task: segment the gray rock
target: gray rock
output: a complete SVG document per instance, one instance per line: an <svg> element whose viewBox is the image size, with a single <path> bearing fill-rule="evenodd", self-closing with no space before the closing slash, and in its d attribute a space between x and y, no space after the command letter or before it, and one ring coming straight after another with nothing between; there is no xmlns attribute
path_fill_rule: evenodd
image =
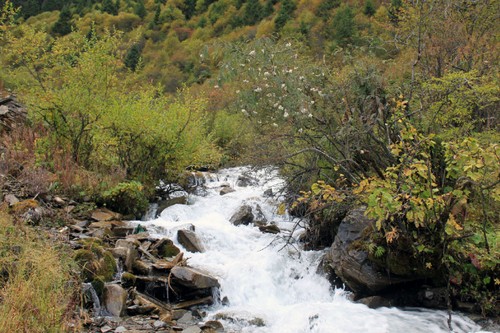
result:
<svg viewBox="0 0 500 333"><path fill-rule="evenodd" d="M15 195L11 194L7 194L6 196L5 194L4 201L6 202L10 205L8 206L13 206L15 204L19 202L19 200Z"/></svg>
<svg viewBox="0 0 500 333"><path fill-rule="evenodd" d="M209 332L215 332L220 333L224 332L224 329L223 324L216 320L210 320L203 324L202 329L203 330L212 330Z"/></svg>
<svg viewBox="0 0 500 333"><path fill-rule="evenodd" d="M273 197L274 194L272 188L268 188L270 189L265 190L263 194L264 197Z"/></svg>
<svg viewBox="0 0 500 333"><path fill-rule="evenodd" d="M118 326L115 330L114 332L116 333L120 333L127 332L127 329L123 326Z"/></svg>
<svg viewBox="0 0 500 333"><path fill-rule="evenodd" d="M178 324L192 324L194 321L193 315L188 311L180 318L177 321Z"/></svg>
<svg viewBox="0 0 500 333"><path fill-rule="evenodd" d="M391 307L392 305L390 300L380 296L370 296L358 300L357 302L365 305L369 307L369 308L376 309L382 307Z"/></svg>
<svg viewBox="0 0 500 333"><path fill-rule="evenodd" d="M180 244L185 247L187 251L194 253L200 252L204 252L205 250L201 242L197 236L193 231L181 229L177 231L177 239Z"/></svg>
<svg viewBox="0 0 500 333"><path fill-rule="evenodd" d="M232 188L228 186L226 186L222 188L219 193L221 196L229 193L235 192L236 191Z"/></svg>
<svg viewBox="0 0 500 333"><path fill-rule="evenodd" d="M184 205L187 204L188 200L188 196L187 195L183 195L181 196L175 197L168 199L163 200L158 203L158 208L156 213L158 217L161 213L161 212L167 208L176 204L180 204Z"/></svg>
<svg viewBox="0 0 500 333"><path fill-rule="evenodd" d="M255 207L254 211L255 211L254 221L253 222L257 224L263 225L267 224L268 221L263 212L262 209L259 204L256 204Z"/></svg>
<svg viewBox="0 0 500 333"><path fill-rule="evenodd" d="M197 326L190 326L182 330L183 333L198 333L202 332L200 328Z"/></svg>
<svg viewBox="0 0 500 333"><path fill-rule="evenodd" d="M277 225L273 224L271 224L269 225L259 226L259 230L264 233L269 233L276 234L280 233L281 230L280 229Z"/></svg>
<svg viewBox="0 0 500 333"><path fill-rule="evenodd" d="M157 329L160 328L165 327L166 325L166 323L160 320L156 320L153 324L153 327Z"/></svg>
<svg viewBox="0 0 500 333"><path fill-rule="evenodd" d="M100 331L103 333L111 332L113 330L110 326L106 325L102 327L101 327Z"/></svg>
<svg viewBox="0 0 500 333"><path fill-rule="evenodd" d="M230 221L233 225L237 226L243 224L243 225L247 225L253 222L254 220L254 215L252 212L252 207L248 205L243 205L234 213L230 219Z"/></svg>
<svg viewBox="0 0 500 333"><path fill-rule="evenodd" d="M103 303L105 307L110 314L114 316L120 317L125 315L126 309L127 292L120 286L116 284L109 284L105 285L103 295Z"/></svg>
<svg viewBox="0 0 500 333"><path fill-rule="evenodd" d="M247 175L240 175L237 180L236 185L240 187L246 187L257 183L257 180Z"/></svg>
<svg viewBox="0 0 500 333"><path fill-rule="evenodd" d="M178 283L186 287L194 289L202 289L216 287L220 286L217 279L207 274L195 269L188 267L179 266L175 266L171 270L172 275Z"/></svg>
<svg viewBox="0 0 500 333"><path fill-rule="evenodd" d="M365 294L373 294L394 285L404 282L411 281L408 279L402 279L389 274L377 266L369 260L367 252L359 247L352 246L353 242L361 239L364 229L371 226L374 223L364 215L364 208L358 208L350 211L341 223L334 241L327 256L327 260L330 261L336 275L350 288L356 293Z"/></svg>

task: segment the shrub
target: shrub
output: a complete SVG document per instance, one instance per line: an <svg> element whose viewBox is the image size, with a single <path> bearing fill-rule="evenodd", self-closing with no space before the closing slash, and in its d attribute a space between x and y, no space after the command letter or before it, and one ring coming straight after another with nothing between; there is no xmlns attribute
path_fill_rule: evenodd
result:
<svg viewBox="0 0 500 333"><path fill-rule="evenodd" d="M144 214L148 207L148 201L144 192L144 188L141 183L134 181L129 182L123 182L108 190L102 193L101 199L103 204L111 210L127 215L132 215L136 218L140 218Z"/></svg>

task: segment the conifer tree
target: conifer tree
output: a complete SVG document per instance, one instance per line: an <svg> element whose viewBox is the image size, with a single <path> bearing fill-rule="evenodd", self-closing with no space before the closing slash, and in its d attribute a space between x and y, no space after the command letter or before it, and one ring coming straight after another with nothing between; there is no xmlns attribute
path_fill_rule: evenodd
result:
<svg viewBox="0 0 500 333"><path fill-rule="evenodd" d="M135 10L135 14L139 16L142 20L147 15L147 11L145 7L144 1L143 0L139 0L136 5Z"/></svg>
<svg viewBox="0 0 500 333"><path fill-rule="evenodd" d="M262 5L260 4L259 0L248 0L245 7L243 16L243 20L246 25L253 25L259 21L261 20L263 11Z"/></svg>
<svg viewBox="0 0 500 333"><path fill-rule="evenodd" d="M108 13L112 15L116 15L118 14L118 10L112 0L103 0L101 8L102 11Z"/></svg>
<svg viewBox="0 0 500 333"><path fill-rule="evenodd" d="M295 3L291 0L284 0L282 3L275 20L275 27L278 31L282 29L285 25L287 21L291 18L294 11L295 11L296 7Z"/></svg>
<svg viewBox="0 0 500 333"><path fill-rule="evenodd" d="M161 5L159 4L157 4L155 12L154 20L153 21L154 25L158 25L160 22L161 9Z"/></svg>
<svg viewBox="0 0 500 333"><path fill-rule="evenodd" d="M348 44L352 43L356 30L354 19L354 15L350 6L346 5L337 11L336 15L334 16L333 23L334 37L337 41L339 45L344 46Z"/></svg>
<svg viewBox="0 0 500 333"><path fill-rule="evenodd" d="M370 17L374 15L376 11L375 4L374 6L373 0L366 0L365 3L363 11L365 15L370 16Z"/></svg>
<svg viewBox="0 0 500 333"><path fill-rule="evenodd" d="M68 34L72 31L72 26L71 22L72 16L71 12L68 6L64 6L59 15L59 19L58 19L52 28L52 31L54 34L62 36Z"/></svg>
<svg viewBox="0 0 500 333"><path fill-rule="evenodd" d="M262 18L267 17L273 14L274 10L274 1L272 0L267 0L263 10Z"/></svg>
<svg viewBox="0 0 500 333"><path fill-rule="evenodd" d="M136 70L140 60L142 49L140 45L138 44L134 44L128 51L124 60L124 63L126 67L133 71L135 71Z"/></svg>

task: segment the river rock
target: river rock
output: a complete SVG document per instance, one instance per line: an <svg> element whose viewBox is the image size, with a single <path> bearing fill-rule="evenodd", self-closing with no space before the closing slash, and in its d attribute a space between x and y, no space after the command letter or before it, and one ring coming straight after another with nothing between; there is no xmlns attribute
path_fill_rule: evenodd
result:
<svg viewBox="0 0 500 333"><path fill-rule="evenodd" d="M205 250L201 242L197 236L193 231L181 229L177 231L177 239L180 244L185 247L187 251L194 253L200 252L204 252Z"/></svg>
<svg viewBox="0 0 500 333"><path fill-rule="evenodd" d="M224 332L224 329L223 324L216 320L212 320L205 322L201 327L204 333L206 331L209 332L220 333Z"/></svg>
<svg viewBox="0 0 500 333"><path fill-rule="evenodd" d="M117 213L114 212L106 208L101 208L94 210L91 214L91 218L96 221L104 221L119 220L122 218L121 214Z"/></svg>
<svg viewBox="0 0 500 333"><path fill-rule="evenodd" d="M189 288L196 289L203 289L215 287L219 287L220 286L217 279L207 274L193 268L180 266L176 266L171 269L172 278L173 276L179 284Z"/></svg>
<svg viewBox="0 0 500 333"><path fill-rule="evenodd" d="M164 210L167 208L176 204L180 204L185 205L188 201L188 197L186 192L186 195L183 195L163 200L158 203L158 208L156 213L158 217L162 212Z"/></svg>
<svg viewBox="0 0 500 333"><path fill-rule="evenodd" d="M259 230L264 233L279 234L281 230L280 229L277 225L273 224L268 224L270 225L259 226Z"/></svg>
<svg viewBox="0 0 500 333"><path fill-rule="evenodd" d="M150 249L151 254L152 254L160 258L165 258L174 257L178 254L180 253L180 249L176 246L174 245L173 241L167 238L163 238L158 240L153 244L151 246L151 251Z"/></svg>
<svg viewBox="0 0 500 333"><path fill-rule="evenodd" d="M257 183L257 180L247 175L240 175L237 180L236 183L237 186L242 187L246 187Z"/></svg>
<svg viewBox="0 0 500 333"><path fill-rule="evenodd" d="M232 188L228 186L223 186L219 193L221 196L229 193L235 192L235 189Z"/></svg>
<svg viewBox="0 0 500 333"><path fill-rule="evenodd" d="M120 317L124 315L126 311L126 307L127 293L122 287L116 284L110 284L104 286L103 301L104 305L109 313L114 316Z"/></svg>
<svg viewBox="0 0 500 333"><path fill-rule="evenodd" d="M231 216L230 221L233 225L237 226L243 224L243 225L247 225L253 222L254 220L254 215L252 211L252 207L248 205L243 205Z"/></svg>
<svg viewBox="0 0 500 333"><path fill-rule="evenodd" d="M381 296L370 296L357 300L357 302L365 305L369 307L369 308L376 309L382 307L390 307L393 305L390 300Z"/></svg>
<svg viewBox="0 0 500 333"><path fill-rule="evenodd" d="M375 222L364 215L365 208L359 208L351 210L342 221L339 227L338 232L327 256L333 268L336 275L350 288L356 293L364 295L372 295L389 287L400 283L410 281L407 279L402 279L389 274L370 261L367 252L358 246L354 246L355 242L361 239L364 230Z"/></svg>

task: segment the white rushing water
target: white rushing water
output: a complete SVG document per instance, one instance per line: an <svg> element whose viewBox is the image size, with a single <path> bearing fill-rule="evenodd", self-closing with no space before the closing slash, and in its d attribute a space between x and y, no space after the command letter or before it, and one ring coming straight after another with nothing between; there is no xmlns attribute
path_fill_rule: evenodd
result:
<svg viewBox="0 0 500 333"><path fill-rule="evenodd" d="M176 241L176 231L190 224L194 225L198 236L207 250L203 253L185 253L189 265L203 270L218 278L221 285L220 299L227 297L228 302L211 306L208 310L208 319L219 319L223 324L227 332L278 333L300 333L304 332L329 333L361 333L449 332L446 312L421 309L405 310L394 308L371 309L364 305L350 301L343 290L333 290L328 281L316 273L322 253L317 251L302 251L297 240L285 247L285 236L289 235L295 224L288 215L276 215L278 203L277 198L264 198L263 192L271 188L277 194L283 183L271 169L254 172L252 176L258 180L258 184L246 187L237 187L237 176L249 171L248 167L227 169L208 177L204 196L190 195L190 205L175 205L164 210L159 218L144 222L149 229ZM274 222L283 230L281 235L262 234L256 226L235 226L228 222L233 213L244 203L254 206L258 204L269 222ZM478 332L481 328L465 317L453 315L453 332ZM236 191L223 196L219 194L222 185L231 185ZM293 235L296 240L301 230L296 230Z"/></svg>

